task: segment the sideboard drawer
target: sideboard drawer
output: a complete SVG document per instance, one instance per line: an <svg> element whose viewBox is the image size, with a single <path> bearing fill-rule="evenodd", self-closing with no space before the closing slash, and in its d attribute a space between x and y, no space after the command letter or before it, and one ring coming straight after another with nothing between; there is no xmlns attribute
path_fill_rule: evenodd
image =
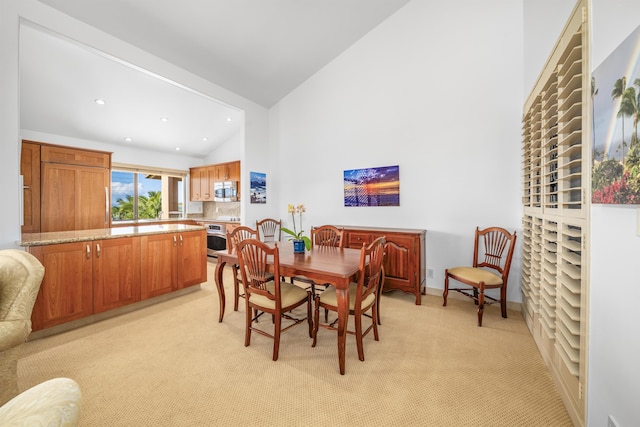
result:
<svg viewBox="0 0 640 427"><path fill-rule="evenodd" d="M363 244L370 244L373 240L372 234L368 233L348 232L348 241L346 246L350 248L358 249L362 248Z"/></svg>

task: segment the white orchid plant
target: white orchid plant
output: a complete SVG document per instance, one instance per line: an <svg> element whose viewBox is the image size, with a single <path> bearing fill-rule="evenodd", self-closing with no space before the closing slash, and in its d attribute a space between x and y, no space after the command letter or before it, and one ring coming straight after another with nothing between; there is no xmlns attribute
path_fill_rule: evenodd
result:
<svg viewBox="0 0 640 427"><path fill-rule="evenodd" d="M303 235L304 231L302 225L302 215L306 210L304 205L302 204L295 206L292 204L288 204L287 212L291 214L293 222L293 230L283 227L282 226L281 231L293 237L289 240L300 240L304 241L306 249L309 250L311 249L311 241L309 237ZM300 232L296 226L296 214L298 214L299 220Z"/></svg>

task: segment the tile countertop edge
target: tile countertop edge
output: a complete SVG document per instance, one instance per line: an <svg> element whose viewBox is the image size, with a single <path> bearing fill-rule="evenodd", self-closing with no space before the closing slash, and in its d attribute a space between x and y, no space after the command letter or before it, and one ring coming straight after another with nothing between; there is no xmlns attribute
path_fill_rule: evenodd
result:
<svg viewBox="0 0 640 427"><path fill-rule="evenodd" d="M78 242L130 237L145 235L160 234L166 234L178 232L205 230L205 226L196 225L174 224L163 224L161 225L147 225L85 230L53 232L39 233L27 233L22 235L22 241L15 242L20 246L26 247Z"/></svg>

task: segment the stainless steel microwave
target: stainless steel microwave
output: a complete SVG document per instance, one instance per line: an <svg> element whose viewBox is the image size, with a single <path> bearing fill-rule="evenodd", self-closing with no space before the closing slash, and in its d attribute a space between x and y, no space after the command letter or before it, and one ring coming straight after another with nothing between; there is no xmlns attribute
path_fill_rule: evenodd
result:
<svg viewBox="0 0 640 427"><path fill-rule="evenodd" d="M219 202L233 202L238 200L237 185L237 181L227 181L223 182L214 182L214 201Z"/></svg>

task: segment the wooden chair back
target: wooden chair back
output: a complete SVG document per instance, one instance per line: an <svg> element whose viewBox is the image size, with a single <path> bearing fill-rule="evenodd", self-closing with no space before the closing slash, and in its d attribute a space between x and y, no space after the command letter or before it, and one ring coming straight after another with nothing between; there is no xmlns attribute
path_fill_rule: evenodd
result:
<svg viewBox="0 0 640 427"><path fill-rule="evenodd" d="M256 227L258 234L258 239L264 242L275 241L281 241L281 220L278 220L270 218L266 218L261 220L256 221Z"/></svg>
<svg viewBox="0 0 640 427"><path fill-rule="evenodd" d="M239 264L243 282L245 287L245 298L250 299L252 294L262 296L275 302L276 311L279 311L281 302L280 295L279 252L277 245L271 248L263 242L256 239L245 239L236 245ZM268 289L267 283L271 281L274 283L273 293ZM272 259L273 271L269 271L268 259Z"/></svg>
<svg viewBox="0 0 640 427"><path fill-rule="evenodd" d="M252 238L257 240L257 231L247 226L239 226L231 231L227 231L227 249L230 254L234 251L237 244L243 240Z"/></svg>
<svg viewBox="0 0 640 427"><path fill-rule="evenodd" d="M344 248L345 244L345 239L343 238L344 230L331 225L322 225L324 226L312 227L311 230L311 241L314 246L330 246Z"/></svg>
<svg viewBox="0 0 640 427"><path fill-rule="evenodd" d="M361 301L365 299L368 295L373 294L377 297L382 278L385 249L385 237L381 236L376 239L368 246L364 246L361 250L360 264L359 269L360 273L358 278L355 307L361 306Z"/></svg>
<svg viewBox="0 0 640 427"><path fill-rule="evenodd" d="M491 227L480 230L478 226L475 231L474 254L474 262L473 266L477 268L486 267L496 270L502 277L503 281L503 286L506 288L508 276L515 247L516 233L511 234L508 230L500 227Z"/></svg>

